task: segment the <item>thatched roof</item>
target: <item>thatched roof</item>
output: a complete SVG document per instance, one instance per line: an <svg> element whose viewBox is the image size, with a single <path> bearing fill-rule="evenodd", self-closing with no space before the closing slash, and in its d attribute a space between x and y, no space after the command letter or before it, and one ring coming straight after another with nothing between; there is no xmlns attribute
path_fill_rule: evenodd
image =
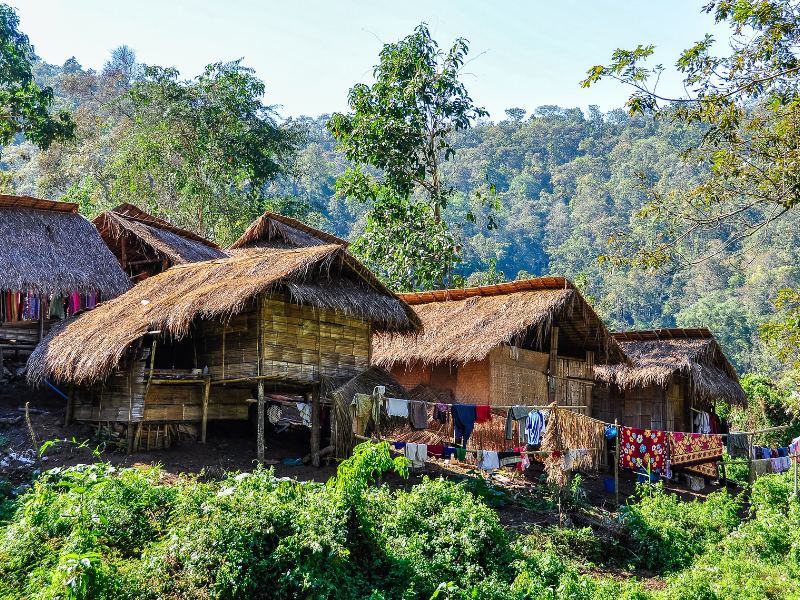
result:
<svg viewBox="0 0 800 600"><path fill-rule="evenodd" d="M401 294L401 298L413 307L423 323L423 332L419 334L376 334L373 338L373 363L388 368L397 363L407 364L466 363L481 360L500 344L511 344L548 351L551 326L559 325L559 353L584 357L586 350L597 351L597 360L622 360L621 352L600 319L571 282L561 277L542 277L533 279L480 287Z"/></svg>
<svg viewBox="0 0 800 600"><path fill-rule="evenodd" d="M90 222L80 215L77 204L38 199L24 196L0 195L0 289L13 290L26 290L43 294L65 294L75 291L81 293L98 292L105 298L115 297L129 288L130 284L125 274Z"/></svg>
<svg viewBox="0 0 800 600"><path fill-rule="evenodd" d="M191 324L197 319L220 319L241 311L260 293L291 293L308 304L337 310L372 322L377 330L401 331L418 329L419 322L411 309L390 292L366 269L340 246L329 245L293 250L251 250L221 259L177 266L143 281L123 296L102 304L51 333L36 349L29 360L28 379L35 384L46 377L62 382L89 383L104 379L120 361L130 346L149 332L159 332L162 336L181 339L189 333Z"/></svg>
<svg viewBox="0 0 800 600"><path fill-rule="evenodd" d="M746 397L734 368L726 358L721 348L708 329L665 329L614 333L614 337L619 343L630 363L624 364L596 365L595 378L609 384L615 384L621 389L654 386L666 388L676 375L683 375L688 379L690 393L702 402L721 398L735 404L746 404Z"/></svg>
<svg viewBox="0 0 800 600"><path fill-rule="evenodd" d="M252 223L239 239L230 246L230 250L261 247L272 248L294 248L332 244L340 245L347 248L348 242L338 237L307 225L300 221L274 212L267 211Z"/></svg>
<svg viewBox="0 0 800 600"><path fill-rule="evenodd" d="M125 203L96 217L93 222L106 243L123 265L130 261L142 261L148 259L155 261L167 261L169 266L222 258L225 254L216 244L190 231L176 227L168 222L145 212L131 204ZM126 259L123 263L123 253Z"/></svg>

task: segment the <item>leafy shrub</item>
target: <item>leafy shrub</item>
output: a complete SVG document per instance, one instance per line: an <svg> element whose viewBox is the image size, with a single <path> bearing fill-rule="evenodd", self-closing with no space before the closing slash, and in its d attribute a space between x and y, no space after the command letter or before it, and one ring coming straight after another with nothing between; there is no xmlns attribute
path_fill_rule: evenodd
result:
<svg viewBox="0 0 800 600"><path fill-rule="evenodd" d="M695 501L687 502L680 500L677 496L665 493L662 484L653 486L645 485L638 487L638 501L621 509L622 518L632 542L631 550L637 557L637 563L641 566L662 572L668 572L687 566L699 554L731 532L740 522L737 512L742 504L725 491L711 493L704 502Z"/></svg>

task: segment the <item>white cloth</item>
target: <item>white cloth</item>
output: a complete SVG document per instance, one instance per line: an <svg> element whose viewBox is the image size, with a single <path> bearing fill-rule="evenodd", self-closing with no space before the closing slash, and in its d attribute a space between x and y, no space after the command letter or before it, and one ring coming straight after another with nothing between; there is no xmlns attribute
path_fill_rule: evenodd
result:
<svg viewBox="0 0 800 600"><path fill-rule="evenodd" d="M695 429L695 433L708 434L712 433L711 426L711 422L709 414L706 412L701 411L696 414L694 418Z"/></svg>
<svg viewBox="0 0 800 600"><path fill-rule="evenodd" d="M498 452L494 451L489 451L483 450L480 457L478 467L484 470L490 471L500 468Z"/></svg>
<svg viewBox="0 0 800 600"><path fill-rule="evenodd" d="M419 468L423 467L427 459L427 444L407 443L404 449L404 456L410 461L413 468Z"/></svg>
<svg viewBox="0 0 800 600"><path fill-rule="evenodd" d="M310 427L311 425L311 406L309 403L305 403L299 402L297 404L297 408L301 416L303 424Z"/></svg>
<svg viewBox="0 0 800 600"><path fill-rule="evenodd" d="M390 398L386 398L387 406L387 414L391 417L399 417L408 418L409 412L408 401L404 399Z"/></svg>

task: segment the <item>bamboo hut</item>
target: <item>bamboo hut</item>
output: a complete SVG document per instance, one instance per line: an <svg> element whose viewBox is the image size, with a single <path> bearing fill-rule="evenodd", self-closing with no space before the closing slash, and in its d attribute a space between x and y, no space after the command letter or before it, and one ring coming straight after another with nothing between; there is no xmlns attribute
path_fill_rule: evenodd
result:
<svg viewBox="0 0 800 600"><path fill-rule="evenodd" d="M734 405L742 405L747 401L735 370L708 328L692 329L664 329L613 333L628 360L624 363L595 365L595 377L602 385L595 386L593 417L609 422L617 420L626 426L671 431L692 431L692 410L714 412L715 401L720 399Z"/></svg>
<svg viewBox="0 0 800 600"><path fill-rule="evenodd" d="M268 391L288 391L313 397L312 450L319 441L320 387L324 380L347 380L369 367L372 331L403 332L416 330L420 323L411 309L338 244L304 248L242 250L227 258L175 266L140 283L129 292L58 328L39 346L29 360L29 379L36 384L46 378L76 387L72 410L75 420L118 423L127 429L128 448L152 447L169 440L179 424L198 424L203 442L208 420L245 420L251 417L250 404L258 404L257 425L263 426L264 394ZM263 435L259 433L259 453L263 454Z"/></svg>
<svg viewBox="0 0 800 600"><path fill-rule="evenodd" d="M115 208L99 215L93 221L103 240L117 258L121 267L135 282L161 272L172 266L221 258L227 256L216 244L190 231L176 227L164 220L149 214L131 204L123 203Z"/></svg>
<svg viewBox="0 0 800 600"><path fill-rule="evenodd" d="M585 414L591 411L594 363L623 360L620 350L600 319L571 282L561 277L543 277L482 287L401 294L401 298L415 309L423 324L423 333L376 332L374 336L373 363L387 369L408 389L423 385L457 402L506 406L518 404L529 405L545 405L555 401L560 405L568 405Z"/></svg>
<svg viewBox="0 0 800 600"><path fill-rule="evenodd" d="M3 359L25 358L57 319L92 306L101 298L113 298L129 288L129 281L91 223L79 214L77 204L19 196L0 195L0 321L0 378L3 374Z"/></svg>
<svg viewBox="0 0 800 600"><path fill-rule="evenodd" d="M348 242L338 237L307 225L301 221L273 212L267 211L253 222L237 241L230 246L228 250L238 250L250 248L296 248L332 244L340 245L347 248Z"/></svg>

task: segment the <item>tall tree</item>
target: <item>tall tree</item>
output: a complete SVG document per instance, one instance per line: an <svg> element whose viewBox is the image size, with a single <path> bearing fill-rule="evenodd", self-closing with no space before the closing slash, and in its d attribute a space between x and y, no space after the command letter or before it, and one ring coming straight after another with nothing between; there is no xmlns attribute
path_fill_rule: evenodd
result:
<svg viewBox="0 0 800 600"><path fill-rule="evenodd" d="M0 144L7 145L20 133L24 134L25 138L42 148L48 148L53 142L71 139L74 132L74 125L67 111L51 112L54 97L52 88L37 86L32 73L32 63L35 58L34 49L26 35L19 31L19 18L14 9L5 4L0 4L0 112Z"/></svg>
<svg viewBox="0 0 800 600"><path fill-rule="evenodd" d="M443 285L453 263L446 260L438 267L420 262L430 259L428 251L418 252L406 267L398 268L394 251L387 255L380 251L396 242L399 247L422 247L434 239L448 246L447 255L455 254L456 241L441 224L442 213L454 189L444 181L442 166L456 154L450 140L453 133L470 127L474 120L487 114L485 110L474 105L461 79L461 71L468 52L468 41L459 38L445 53L431 36L427 25L422 23L411 34L398 42L384 45L374 72L375 82L371 85L357 84L349 92L350 113L334 113L327 125L345 156L353 164L336 183L341 194L365 201L379 201L380 221L376 220L378 213L372 214L370 235L356 246L387 279L390 284L404 288ZM385 222L392 216L402 219L410 218L416 226L403 233L401 222ZM411 208L416 201L427 203L428 210ZM410 233L416 237L409 242ZM378 244L370 247L372 239Z"/></svg>

